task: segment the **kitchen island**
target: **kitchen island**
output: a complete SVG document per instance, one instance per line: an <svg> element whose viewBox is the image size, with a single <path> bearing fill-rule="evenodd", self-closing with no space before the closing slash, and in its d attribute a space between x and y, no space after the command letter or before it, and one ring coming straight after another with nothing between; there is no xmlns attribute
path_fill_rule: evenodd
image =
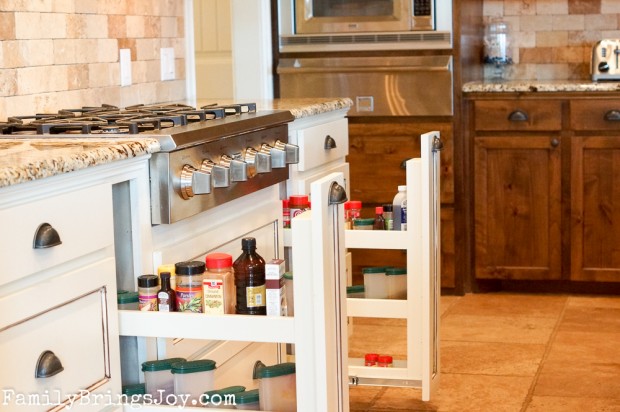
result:
<svg viewBox="0 0 620 412"><path fill-rule="evenodd" d="M620 153L620 82L563 81L470 82L463 86L465 110L464 139L465 176L469 176L467 191L472 194L467 205L467 225L470 229L472 271L471 280L474 291L492 288L551 291L600 292L620 291L620 234L620 201L618 164Z"/></svg>
<svg viewBox="0 0 620 412"><path fill-rule="evenodd" d="M151 213L149 158L160 150L159 141L146 135L102 139L72 135L38 138L0 139L0 150L3 154L0 164L0 216L6 235L0 243L0 255L11 269L0 278L0 307L5 313L0 324L0 360L16 373L0 377L0 388L14 388L16 394L59 390L58 406L74 394L80 395L76 400L92 401L91 394L121 393L121 384L140 379L139 363L195 347L196 340L185 339L169 346L166 339L147 339L140 344L140 359L124 359L119 343L119 335L137 336L134 332L146 323L140 318L137 325L131 323L133 313L123 317L115 306L117 289L134 290L137 276L157 272L157 264L192 259L202 259L205 253L215 249L238 255L238 238L249 233L258 236L267 257L281 255L282 244L273 243L274 233L281 239L282 230L276 223L281 219L280 200L282 185L275 185L175 224L152 226ZM200 338L237 340L227 346L252 353L252 358L274 363L274 354L267 358L261 343L281 339L285 342L296 341L294 318L263 319L255 327L257 344L249 346L253 338L245 327L228 329L225 336L218 333L218 328L201 327L194 329L204 331ZM294 102L271 101L272 108L285 106L295 116L294 134L323 122L342 126L350 99L314 99ZM212 356L221 364L234 365L241 362L220 345ZM35 378L32 372L40 358L60 367L50 371L40 366L42 378ZM140 336L169 336L165 327L151 329ZM297 396L313 403L321 398L308 389ZM223 370L218 382L238 381L238 375ZM313 381L299 362L297 378L309 383ZM325 157L326 164L345 163L344 156L338 151L337 158ZM254 366L246 358L242 363L244 372ZM162 319L154 318L147 322L162 327ZM327 172L320 165L313 165L313 171ZM251 374L244 373L244 379L251 383ZM244 320L235 318L233 323L240 326ZM227 323L227 319L217 319L214 324ZM201 317L200 324L209 323L206 317ZM281 250L264 249L268 244ZM190 314L186 321L196 320Z"/></svg>

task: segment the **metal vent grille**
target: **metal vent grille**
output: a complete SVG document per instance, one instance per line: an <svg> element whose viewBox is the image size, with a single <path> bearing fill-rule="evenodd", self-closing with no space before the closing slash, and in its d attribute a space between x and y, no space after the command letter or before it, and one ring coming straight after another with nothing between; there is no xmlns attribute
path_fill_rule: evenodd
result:
<svg viewBox="0 0 620 412"><path fill-rule="evenodd" d="M325 44L368 44L391 43L412 43L435 42L445 42L449 43L452 35L448 32L408 32L406 33L372 34L333 35L304 35L280 36L280 46L310 45Z"/></svg>

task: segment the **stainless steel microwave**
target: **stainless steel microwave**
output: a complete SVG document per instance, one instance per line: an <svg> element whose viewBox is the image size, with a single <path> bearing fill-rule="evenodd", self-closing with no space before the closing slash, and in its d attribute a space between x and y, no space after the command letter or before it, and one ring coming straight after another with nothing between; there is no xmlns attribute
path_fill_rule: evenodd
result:
<svg viewBox="0 0 620 412"><path fill-rule="evenodd" d="M295 0L295 30L298 34L321 33L379 32L418 30L434 30L434 0L369 0L365 1L355 0Z"/></svg>
<svg viewBox="0 0 620 412"><path fill-rule="evenodd" d="M450 48L452 44L452 0L278 0L280 52L357 50L422 49L435 49Z"/></svg>

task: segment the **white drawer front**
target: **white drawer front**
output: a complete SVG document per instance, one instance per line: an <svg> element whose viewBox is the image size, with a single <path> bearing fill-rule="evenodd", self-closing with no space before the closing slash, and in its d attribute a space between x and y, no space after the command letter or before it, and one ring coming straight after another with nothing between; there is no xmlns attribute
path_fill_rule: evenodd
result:
<svg viewBox="0 0 620 412"><path fill-rule="evenodd" d="M0 256L4 264L12 270L4 270L0 278L0 285L65 262L75 258L106 247L113 244L112 192L110 185L100 185L27 203L0 211L0 222L2 222L4 236L0 237ZM62 244L44 249L33 249L33 241L38 227L44 223L49 223L58 233Z"/></svg>
<svg viewBox="0 0 620 412"><path fill-rule="evenodd" d="M297 143L300 148L300 158L296 169L303 172L337 159L345 157L348 153L348 120L344 118L335 121L303 129L297 132ZM325 142L329 135L335 141L335 147L330 149L325 149Z"/></svg>
<svg viewBox="0 0 620 412"><path fill-rule="evenodd" d="M107 301L116 290L104 287L104 280L114 277L114 259L111 258L70 273L45 284L28 288L0 299L0 310L12 309L12 313L0 322L0 362L3 371L0 375L0 410L27 410L46 411L87 388L102 393L110 389L110 333L117 331L114 326L110 329L109 320L116 322L116 313L110 315ZM39 356L46 351L53 351L65 369L53 376L36 379L35 372ZM82 400L76 399L72 410L92 409L95 396L84 396ZM20 404L20 397L25 394L50 395L38 397L32 396ZM17 321L16 311L25 317ZM104 407L100 404L97 411Z"/></svg>
<svg viewBox="0 0 620 412"><path fill-rule="evenodd" d="M312 183L332 173L336 173L340 172L344 175L345 187L348 196L350 199L349 176L349 163L336 163L335 165L329 168L320 170L315 173L307 173L299 175L296 175L287 181L287 189L289 196L294 195L305 194L310 195L310 187Z"/></svg>

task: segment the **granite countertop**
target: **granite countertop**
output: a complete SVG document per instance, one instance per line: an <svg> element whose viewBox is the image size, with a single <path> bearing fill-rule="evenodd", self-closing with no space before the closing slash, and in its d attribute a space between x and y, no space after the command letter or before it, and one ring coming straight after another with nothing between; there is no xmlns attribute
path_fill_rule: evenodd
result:
<svg viewBox="0 0 620 412"><path fill-rule="evenodd" d="M620 91L620 82L594 82L590 81L554 80L545 81L537 80L515 80L511 81L490 81L470 82L463 85L462 89L463 93L497 93L520 92L616 92Z"/></svg>
<svg viewBox="0 0 620 412"><path fill-rule="evenodd" d="M111 138L89 138L25 138L15 139L0 138L0 187L8 186L74 171L119 160L135 157L156 152L160 149L159 142L152 138Z"/></svg>
<svg viewBox="0 0 620 412"><path fill-rule="evenodd" d="M321 114L342 109L347 109L353 106L353 101L349 97L339 98L329 98L290 98L254 101L247 100L241 101L235 103L252 102L257 104L257 110L288 110L297 119ZM204 100L200 99L195 105L199 107L216 103L220 105L232 104L236 102L232 100Z"/></svg>
<svg viewBox="0 0 620 412"><path fill-rule="evenodd" d="M52 176L70 172L123 159L154 153L160 151L160 145L157 139L144 137L108 137L104 138L82 137L49 137L43 138L34 136L30 138L0 138L0 187L3 187ZM353 103L350 98L307 98L305 99L279 99L256 102L258 110L288 110L298 119L351 107ZM195 106L200 106L213 102L200 102ZM218 104L229 104L234 102L219 101Z"/></svg>

